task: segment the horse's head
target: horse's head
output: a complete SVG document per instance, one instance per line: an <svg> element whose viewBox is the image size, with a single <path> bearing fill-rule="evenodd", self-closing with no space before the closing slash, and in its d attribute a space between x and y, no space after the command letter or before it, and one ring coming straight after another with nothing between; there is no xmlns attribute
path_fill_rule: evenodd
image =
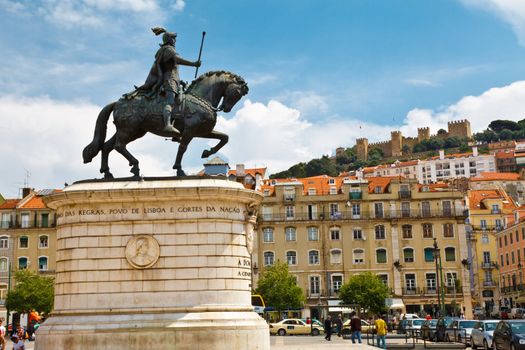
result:
<svg viewBox="0 0 525 350"><path fill-rule="evenodd" d="M245 95L248 93L249 89L247 84L241 77L235 76L232 80L227 86L225 92L223 96L223 101L220 108L225 112L230 112L235 104Z"/></svg>
<svg viewBox="0 0 525 350"><path fill-rule="evenodd" d="M222 105L218 108L226 112L230 112L235 104L245 95L248 93L248 86L242 77L239 76L230 72L220 71L212 71L202 75L193 82L187 90L191 93L204 98L210 102L216 108L222 98Z"/></svg>

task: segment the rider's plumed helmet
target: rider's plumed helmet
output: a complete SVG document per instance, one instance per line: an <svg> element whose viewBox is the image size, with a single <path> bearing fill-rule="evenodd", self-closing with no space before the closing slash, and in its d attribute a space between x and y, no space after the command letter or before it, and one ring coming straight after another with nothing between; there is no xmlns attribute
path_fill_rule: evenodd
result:
<svg viewBox="0 0 525 350"><path fill-rule="evenodd" d="M151 30L156 34L154 35L158 35L163 34L162 38L163 42L163 45L169 44L173 45L175 42L177 34L174 32L169 32L164 29L165 28L159 27L155 27Z"/></svg>

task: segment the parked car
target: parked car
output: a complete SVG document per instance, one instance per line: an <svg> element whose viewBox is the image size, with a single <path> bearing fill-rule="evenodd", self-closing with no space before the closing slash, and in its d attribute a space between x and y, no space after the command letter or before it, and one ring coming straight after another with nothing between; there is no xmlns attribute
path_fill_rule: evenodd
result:
<svg viewBox="0 0 525 350"><path fill-rule="evenodd" d="M320 334L324 331L323 327L316 323L311 324L307 324L300 319L285 319L281 321L276 323L270 323L269 327L270 329L270 334L283 336L288 334L293 335L301 334L306 335L312 334L316 336Z"/></svg>
<svg viewBox="0 0 525 350"><path fill-rule="evenodd" d="M421 317L420 317L416 314L406 313L408 314L402 314L400 317L400 319L421 319Z"/></svg>
<svg viewBox="0 0 525 350"><path fill-rule="evenodd" d="M437 319L432 319L430 320L425 320L425 321L421 327L421 338L425 340L427 340L434 341L435 337L436 330L436 326L438 321Z"/></svg>
<svg viewBox="0 0 525 350"><path fill-rule="evenodd" d="M496 308L491 312L491 317L502 319L508 319L509 317L510 311L511 311L509 307L503 306L502 307Z"/></svg>
<svg viewBox="0 0 525 350"><path fill-rule="evenodd" d="M366 321L361 319L361 332L363 333L367 333L371 332L375 329L375 325L373 325ZM347 320L343 324L342 334L343 336L351 334L350 327L350 323L351 319Z"/></svg>
<svg viewBox="0 0 525 350"><path fill-rule="evenodd" d="M410 330L410 335L418 335L419 333L419 331L426 320L424 319L409 319L405 328L407 331Z"/></svg>
<svg viewBox="0 0 525 350"><path fill-rule="evenodd" d="M524 308L512 308L509 315L509 318L514 319L522 319L524 318L525 310Z"/></svg>
<svg viewBox="0 0 525 350"><path fill-rule="evenodd" d="M525 320L501 320L497 325L494 331L493 336L493 342L495 350L525 350Z"/></svg>
<svg viewBox="0 0 525 350"><path fill-rule="evenodd" d="M474 308L473 313L475 317L484 317L486 313L485 308L484 308L480 306Z"/></svg>
<svg viewBox="0 0 525 350"><path fill-rule="evenodd" d="M499 321L495 320L482 320L484 321L479 321L475 324L473 329L472 329L470 342L472 349L476 349L479 347L483 347L484 349L488 349L493 347L493 333Z"/></svg>
<svg viewBox="0 0 525 350"><path fill-rule="evenodd" d="M478 322L474 320L454 320L447 328L446 332L450 340L457 342L463 342L468 345L470 340L471 334L473 328Z"/></svg>

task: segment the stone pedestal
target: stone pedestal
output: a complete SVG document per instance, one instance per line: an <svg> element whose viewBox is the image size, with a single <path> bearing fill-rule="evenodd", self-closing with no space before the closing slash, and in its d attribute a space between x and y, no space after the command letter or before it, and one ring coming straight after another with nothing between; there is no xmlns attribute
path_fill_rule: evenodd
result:
<svg viewBox="0 0 525 350"><path fill-rule="evenodd" d="M265 321L256 314L251 306L251 270L250 251L253 240L253 212L262 200L261 194L244 189L241 184L230 181L204 178L200 179L162 179L140 181L88 182L74 184L61 193L49 196L46 203L58 212L55 302L53 314L39 329L35 350L79 350L92 349L101 350L188 349L269 350L269 331Z"/></svg>

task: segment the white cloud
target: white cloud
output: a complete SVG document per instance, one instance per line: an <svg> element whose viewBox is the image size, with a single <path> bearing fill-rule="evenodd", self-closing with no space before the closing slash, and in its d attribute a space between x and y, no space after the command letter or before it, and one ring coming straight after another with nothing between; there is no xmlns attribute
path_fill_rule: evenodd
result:
<svg viewBox="0 0 525 350"><path fill-rule="evenodd" d="M460 0L466 5L472 7L479 8L488 12L494 13L504 21L511 25L518 38L519 43L523 46L525 46L525 2L522 0Z"/></svg>
<svg viewBox="0 0 525 350"><path fill-rule="evenodd" d="M183 0L175 0L175 1L172 7L176 11L182 11L184 9L185 5L185 1Z"/></svg>
<svg viewBox="0 0 525 350"><path fill-rule="evenodd" d="M440 85L432 81L424 79L409 79L405 81L410 85L417 86L427 86L432 87Z"/></svg>
<svg viewBox="0 0 525 350"><path fill-rule="evenodd" d="M314 113L319 112L327 113L329 107L327 102L327 98L313 91L289 91L280 96L279 96L274 99L290 105L292 107L298 109L301 113L306 114Z"/></svg>

